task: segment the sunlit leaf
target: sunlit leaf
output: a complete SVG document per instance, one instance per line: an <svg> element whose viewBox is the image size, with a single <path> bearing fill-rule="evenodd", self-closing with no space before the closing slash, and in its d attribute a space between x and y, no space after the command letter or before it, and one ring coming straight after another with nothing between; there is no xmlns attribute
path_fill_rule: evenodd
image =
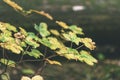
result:
<svg viewBox="0 0 120 80"><path fill-rule="evenodd" d="M56 36L59 36L60 34L57 30L51 29L50 32Z"/></svg>
<svg viewBox="0 0 120 80"><path fill-rule="evenodd" d="M80 52L80 56L79 60L82 61L83 61L89 65L91 65L91 66L95 64L93 63L97 63L97 60L93 57L91 56L89 52L83 50L81 51Z"/></svg>
<svg viewBox="0 0 120 80"><path fill-rule="evenodd" d="M48 39L51 45L50 48L54 50L58 48L61 48L62 47L62 43L61 43L54 37L48 37Z"/></svg>
<svg viewBox="0 0 120 80"><path fill-rule="evenodd" d="M80 39L81 38L78 38L76 34L72 32L68 32L70 33L64 33L62 34L65 39L69 41L73 42L77 45L79 45Z"/></svg>
<svg viewBox="0 0 120 80"><path fill-rule="evenodd" d="M8 60L4 58L1 58L0 61L2 63L5 65L7 65L11 67L15 67L15 62L11 60Z"/></svg>
<svg viewBox="0 0 120 80"><path fill-rule="evenodd" d="M39 57L44 55L40 52L40 51L36 49L32 49L31 52L27 52L28 55L36 58L41 58Z"/></svg>
<svg viewBox="0 0 120 80"><path fill-rule="evenodd" d="M2 0L17 11L22 11L23 9L23 8L14 2L10 0Z"/></svg>
<svg viewBox="0 0 120 80"><path fill-rule="evenodd" d="M50 14L46 13L43 11L31 10L29 11L34 12L41 15L46 17L51 20L53 20L53 18Z"/></svg>
<svg viewBox="0 0 120 80"><path fill-rule="evenodd" d="M25 42L29 45L34 47L35 48L39 47L40 45L41 44L37 43L39 40L39 38L33 33L28 33L28 35L25 39Z"/></svg>
<svg viewBox="0 0 120 80"><path fill-rule="evenodd" d="M61 21L56 21L56 23L60 26L65 29L68 29L69 26L65 23Z"/></svg>
<svg viewBox="0 0 120 80"><path fill-rule="evenodd" d="M20 31L20 33L26 36L27 36L27 34L26 30L21 27L19 27Z"/></svg>
<svg viewBox="0 0 120 80"><path fill-rule="evenodd" d="M36 72L34 70L30 69L22 69L22 73L24 74L28 74L26 75L30 74L34 74Z"/></svg>
<svg viewBox="0 0 120 80"><path fill-rule="evenodd" d="M40 43L41 43L46 46L48 47L52 46L51 45L50 41L46 38L42 38L40 41Z"/></svg>
<svg viewBox="0 0 120 80"><path fill-rule="evenodd" d="M91 50L94 50L96 48L95 43L96 42L93 42L91 38L82 38L81 37L80 42L84 43L85 46Z"/></svg>
<svg viewBox="0 0 120 80"><path fill-rule="evenodd" d="M75 26L77 25L73 25L68 28L74 32L74 33L79 34L84 34L82 30L82 28Z"/></svg>
<svg viewBox="0 0 120 80"><path fill-rule="evenodd" d="M41 22L39 26L37 25L35 25L35 29L39 32L42 37L46 37L46 36L50 35L50 33L47 29L47 27L48 27L46 23L42 22L42 24Z"/></svg>
<svg viewBox="0 0 120 80"><path fill-rule="evenodd" d="M12 41L14 42L10 41L6 43L0 43L0 46L4 48L13 52L13 53L20 54L21 52L22 50L23 52L23 48L15 43L16 42Z"/></svg>
<svg viewBox="0 0 120 80"><path fill-rule="evenodd" d="M53 64L60 65L61 67L62 64L58 61L47 59L45 60L48 61L49 64Z"/></svg>

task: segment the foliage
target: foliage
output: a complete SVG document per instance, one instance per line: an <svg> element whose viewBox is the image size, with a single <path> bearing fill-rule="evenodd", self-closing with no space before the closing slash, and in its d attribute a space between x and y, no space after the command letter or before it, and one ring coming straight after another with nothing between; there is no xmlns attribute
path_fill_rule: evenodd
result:
<svg viewBox="0 0 120 80"><path fill-rule="evenodd" d="M57 26L62 28L60 30L50 29L46 22L41 22L39 25L35 24L34 27L37 33L31 32L26 31L25 29L21 27L17 28L14 26L8 23L2 22L0 22L0 47L3 48L3 55L5 54L7 55L4 50L8 50L12 52L11 53L18 55L16 56L21 56L20 59L21 60L15 61L14 60L7 58L9 57L3 56L0 60L0 62L8 67L15 67L20 64L25 62L26 61L36 61L43 62L44 64L48 63L53 64L62 65L59 61L53 60L50 59L56 56L61 56L66 58L70 60L74 60L84 62L91 66L95 64L93 63L97 63L97 60L93 57L91 56L89 51L81 49L78 49L84 46L90 50L94 50L95 46L95 44L92 40L91 38L87 38L84 36L84 32L83 32L81 27L77 27L76 25L70 25L70 26L65 23L61 21L56 21L54 22L59 25ZM14 2L10 0L3 0L4 2L8 4L16 10L25 15L32 14L30 13L34 12L41 15L46 17L49 19L54 21L52 16L49 15L49 14L42 11L32 10L26 11L20 6ZM23 59L24 55L25 57L26 55L34 58L34 60L27 60ZM71 44L68 46L66 46L66 42L68 42ZM41 48L45 47L44 52ZM22 80L24 80L24 78L29 78L27 77L23 77ZM37 74L39 73L40 75L39 68ZM34 80L34 77L31 79ZM75 47L73 45L74 43ZM82 37L83 35L84 37ZM39 75L38 77L40 77ZM40 80L42 80L41 78Z"/></svg>

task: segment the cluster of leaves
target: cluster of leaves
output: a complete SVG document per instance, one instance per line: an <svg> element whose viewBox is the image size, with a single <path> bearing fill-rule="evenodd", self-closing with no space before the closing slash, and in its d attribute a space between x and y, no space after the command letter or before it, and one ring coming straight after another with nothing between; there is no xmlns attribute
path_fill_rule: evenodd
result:
<svg viewBox="0 0 120 80"><path fill-rule="evenodd" d="M60 56L66 57L68 59L78 60L86 63L90 65L92 65L97 62L97 60L93 58L90 54L90 52L84 50L80 50L75 48L72 48L72 46L69 47L64 44L66 41L70 41L72 45L73 44L77 44L75 45L79 47L82 46L84 46L91 50L93 50L95 47L94 42L89 38L82 38L78 37L78 35L82 35L84 34L81 28L78 27L74 25L70 26L69 26L62 22L58 21L55 22L62 27L60 31L53 29L49 29L48 31L48 25L46 23L42 22L38 25L35 24L34 29L39 33L37 34L33 33L35 32L28 32L24 29L20 27L18 29L14 26L7 23L0 22L0 32L1 30L0 37L0 46L5 49L9 50L16 54L20 54L27 55L31 56L37 59L43 57L44 55L44 53L40 53L42 52L37 49L41 44L52 50L55 53ZM50 64L57 63L55 61L51 62L51 60L46 59ZM2 58L0 61L5 64L6 64L6 60L5 62ZM29 46L32 47L29 50L29 51L25 49ZM62 64L58 63L57 64L61 65ZM78 44L83 43L80 45Z"/></svg>
<svg viewBox="0 0 120 80"><path fill-rule="evenodd" d="M60 28L60 30L53 29L49 29L47 24L45 22L41 22L39 25L35 24L34 27L37 33L32 32L28 32L23 28L21 27L17 28L14 26L8 23L0 22L0 47L4 49L8 50L15 54L21 55L22 53L22 56L18 62L8 59L3 56L0 60L1 63L10 67L15 67L16 63L18 63L22 62L23 56L26 55L33 57L38 60L41 61L45 61L51 64L63 65L58 61L53 60L49 59L55 56L53 55L61 56L66 58L70 60L74 60L84 62L88 64L89 65L95 65L93 64L98 62L97 61L94 57L91 56L89 51L90 50L93 50L96 48L95 44L92 40L91 38L83 37L84 35L82 28L78 27L75 25L70 25L70 26L65 23L61 21L55 21L55 22ZM34 12L41 15L46 17L51 20L53 20L53 17L43 11L32 10L26 11L20 6L18 5L14 2L10 0L3 0L4 2L8 4L17 11L18 11L25 14L25 15L30 14L33 12ZM53 52L54 53L46 57L46 54L42 51L40 51L41 46L44 46ZM89 49L89 50L87 50L79 49L84 46ZM70 46L66 46L65 42L70 42ZM75 46L77 47L73 47L73 43ZM47 51L46 53L48 54Z"/></svg>

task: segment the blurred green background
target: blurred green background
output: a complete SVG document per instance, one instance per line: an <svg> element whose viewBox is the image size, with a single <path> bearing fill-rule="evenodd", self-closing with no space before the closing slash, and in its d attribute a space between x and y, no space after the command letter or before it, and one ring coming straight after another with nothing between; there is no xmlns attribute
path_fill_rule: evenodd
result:
<svg viewBox="0 0 120 80"><path fill-rule="evenodd" d="M72 63L64 61L63 67L60 67L51 65L46 68L45 69L43 75L44 76L46 80L120 80L120 30L120 5L120 0L12 0L14 1L21 5L25 10L34 9L38 10L42 10L51 14L56 20L60 20L65 22L70 25L73 24L77 25L83 28L84 32L85 32L86 36L90 37L96 42L96 46L97 46L96 50L92 52L95 58L99 59L99 63L93 67L91 67L81 63L72 62ZM36 14L32 14L28 16L24 16L15 11L6 4L1 0L0 1L0 21L8 22L12 24L17 26L21 26L31 31L33 30L33 26L36 22L38 24L41 22L47 22L50 26L48 27L53 28L57 28L57 25L53 23L49 20L41 16Z"/></svg>

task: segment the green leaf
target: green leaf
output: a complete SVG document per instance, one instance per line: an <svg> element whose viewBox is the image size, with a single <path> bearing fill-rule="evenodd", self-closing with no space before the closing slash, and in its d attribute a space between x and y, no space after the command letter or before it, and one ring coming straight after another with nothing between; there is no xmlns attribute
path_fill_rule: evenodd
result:
<svg viewBox="0 0 120 80"><path fill-rule="evenodd" d="M93 57L90 55L90 53L84 50L80 51L80 53L79 60L82 61L83 61L89 65L91 65L91 66L95 64L93 63L97 63L97 60Z"/></svg>
<svg viewBox="0 0 120 80"><path fill-rule="evenodd" d="M50 33L47 29L47 27L48 27L46 23L42 22L42 24L41 22L39 26L35 24L35 30L37 30L42 37L45 37L50 35Z"/></svg>
<svg viewBox="0 0 120 80"><path fill-rule="evenodd" d="M81 38L77 37L77 35L75 33L71 32L67 33L64 33L62 34L65 39L69 41L73 42L77 45L79 45L80 39Z"/></svg>
<svg viewBox="0 0 120 80"><path fill-rule="evenodd" d="M29 75L35 74L35 71L31 69L22 69L22 73L24 74L28 74L26 75L31 74Z"/></svg>
<svg viewBox="0 0 120 80"><path fill-rule="evenodd" d="M44 55L40 52L40 51L36 49L32 49L31 52L27 52L28 55L36 58L41 58L39 57Z"/></svg>
<svg viewBox="0 0 120 80"><path fill-rule="evenodd" d="M51 45L50 47L53 51L54 50L58 48L61 48L62 47L62 43L61 43L56 39L58 38L52 37L48 37L48 39Z"/></svg>
<svg viewBox="0 0 120 80"><path fill-rule="evenodd" d="M29 45L35 48L39 47L41 45L37 43L39 40L39 38L33 33L28 33L28 35L25 39L25 42Z"/></svg>
<svg viewBox="0 0 120 80"><path fill-rule="evenodd" d="M6 60L8 59L1 58L0 61L2 63L5 65L9 66L10 67L15 67L15 62L11 60Z"/></svg>
<svg viewBox="0 0 120 80"><path fill-rule="evenodd" d="M21 33L26 36L27 36L27 34L26 30L21 27L19 27L20 31L20 33Z"/></svg>
<svg viewBox="0 0 120 80"><path fill-rule="evenodd" d="M50 41L46 38L42 38L39 42L44 45L48 47L52 46L51 45Z"/></svg>
<svg viewBox="0 0 120 80"><path fill-rule="evenodd" d="M77 25L73 25L68 28L74 32L74 33L82 35L83 34L84 34L82 30L82 28L75 26Z"/></svg>
<svg viewBox="0 0 120 80"><path fill-rule="evenodd" d="M0 75L1 79L4 80L10 80L10 76L9 73L5 72L5 73Z"/></svg>
<svg viewBox="0 0 120 80"><path fill-rule="evenodd" d="M12 31L17 32L17 31L16 27L9 24L10 23L5 23L5 25L9 31Z"/></svg>

